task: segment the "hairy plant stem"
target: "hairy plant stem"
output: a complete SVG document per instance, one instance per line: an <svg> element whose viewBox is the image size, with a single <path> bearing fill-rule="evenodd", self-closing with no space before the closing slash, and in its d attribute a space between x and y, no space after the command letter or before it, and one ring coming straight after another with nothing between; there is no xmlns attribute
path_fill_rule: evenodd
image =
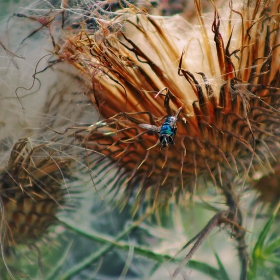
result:
<svg viewBox="0 0 280 280"><path fill-rule="evenodd" d="M229 213L226 211L221 211L214 215L210 221L207 224L195 237L191 239L185 247L186 247L192 243L196 240L195 244L194 245L176 270L175 271L172 276L172 279L175 279L180 272L182 272L182 268L186 265L203 242L205 239L214 228L222 223L226 222L229 220L225 216ZM183 274L184 279L188 279L184 277L184 275Z"/></svg>
<svg viewBox="0 0 280 280"><path fill-rule="evenodd" d="M240 280L246 280L247 278L247 271L248 259L247 246L245 240L246 231L241 227L237 227L233 225L234 235L236 240L238 244L237 249L240 262L241 265ZM222 185L218 185L222 190L226 199L226 203L229 207L230 209L230 213L229 218L233 220L236 224L242 225L243 217L242 218L242 213L238 205L238 199L234 193L234 189L230 183Z"/></svg>

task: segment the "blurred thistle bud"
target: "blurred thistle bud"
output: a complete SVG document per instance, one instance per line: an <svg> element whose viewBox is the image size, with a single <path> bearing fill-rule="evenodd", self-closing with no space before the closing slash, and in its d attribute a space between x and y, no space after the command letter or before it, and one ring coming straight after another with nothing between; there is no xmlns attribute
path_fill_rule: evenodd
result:
<svg viewBox="0 0 280 280"><path fill-rule="evenodd" d="M56 224L57 220L56 216L58 212L64 209L66 189L65 190L66 182L65 181L69 173L69 159L57 158L57 154L45 144L34 146L30 139L19 139L12 149L7 165L0 172L0 187L1 193L0 197L1 209L1 233L0 237L2 252L2 257L8 270L12 269L14 264L12 257L18 247L23 244L31 247L36 248L36 242L46 236L50 226Z"/></svg>
<svg viewBox="0 0 280 280"><path fill-rule="evenodd" d="M260 200L266 203L272 203L272 206L273 205L277 204L280 198L280 190L279 186L280 178L280 168L279 164L275 164L273 167L273 171L266 175L261 178L257 181L256 182L254 187L260 192Z"/></svg>
<svg viewBox="0 0 280 280"><path fill-rule="evenodd" d="M11 247L16 243L22 243L29 239L33 240L45 233L49 225L53 224L56 219L55 216L59 208L62 208L64 192L64 187L63 176L67 176L69 160L65 159L58 159L54 160L55 155L51 152L48 157L40 156L39 150L44 152L48 151L46 145L32 146L28 139L20 139L13 147L8 163L5 169L1 171L1 199L2 209L1 213L2 227L2 243Z"/></svg>
<svg viewBox="0 0 280 280"><path fill-rule="evenodd" d="M0 232L1 253L0 272L0 279L14 279L22 278L22 273L28 273L28 269L21 265L22 258L18 257L22 254L27 261L37 266L42 260L40 248L54 242L54 227L58 222L58 214L69 213L69 210L77 200L72 199L80 190L68 190L72 186L70 177L74 182L71 169L73 165L77 160L75 147L70 147L74 139L64 138L53 131L52 127L62 130L68 127L71 118L78 122L84 117L86 110L74 111L73 107L81 106L84 101L82 96L74 99L78 86L74 86L78 79L73 75L67 85L57 83L64 77L61 70L44 72L48 65L46 62L50 55L49 51L53 46L48 34L38 31L38 19L43 26L50 23L54 17L49 17L49 21L43 21L43 17L29 17L19 13L3 22L7 30L2 31L0 44L1 60L1 92L0 151L1 155L0 168L0 202L1 208L0 215L1 219ZM29 37L30 33L38 35L36 36ZM40 71L45 74L39 75Z"/></svg>

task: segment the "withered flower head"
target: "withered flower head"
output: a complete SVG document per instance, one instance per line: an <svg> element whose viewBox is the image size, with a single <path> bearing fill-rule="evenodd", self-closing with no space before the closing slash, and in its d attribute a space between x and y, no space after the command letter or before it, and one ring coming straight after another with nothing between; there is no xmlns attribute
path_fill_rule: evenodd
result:
<svg viewBox="0 0 280 280"><path fill-rule="evenodd" d="M0 235L2 257L9 271L15 263L13 259L9 260L20 244L36 248L36 242L47 236L49 226L55 224L57 220L56 216L59 210L64 209L65 195L66 194L64 177L69 173L69 159L57 159L55 153L45 145L33 146L31 140L27 138L18 140L11 152L8 163L0 172L0 187L1 193L0 197L1 209L0 215L1 219L1 237ZM49 149L49 155L47 155Z"/></svg>
<svg viewBox="0 0 280 280"><path fill-rule="evenodd" d="M73 188L71 167L74 160L69 151L69 147L74 150L70 143L67 139L61 140L61 136L50 130L46 125L62 129L69 121L56 115L58 106L63 101L61 109L67 112L67 104L70 109L68 100L72 97L67 92L64 84L64 91L60 92L57 86L55 93L48 92L47 101L42 109L38 103L34 107L34 99L24 98L22 103L27 107L26 112L31 107L36 109L32 111L38 114L35 121L29 110L27 115L18 110L13 111L10 100L2 100L6 112L13 112L9 118L3 118L1 130L2 137L1 142L0 191L1 222L0 226L1 258L0 268L1 272L1 279L14 279L25 270L25 265L21 266L21 256L25 256L26 260L30 261L36 259L33 263L35 266L43 261L43 255L41 248L47 246L48 250L56 245L54 226L58 223L58 214L62 214L71 210L77 201L75 195L80 192ZM78 120L82 113L76 112L75 116ZM9 275L5 274L5 266ZM23 137L18 140L19 134Z"/></svg>
<svg viewBox="0 0 280 280"><path fill-rule="evenodd" d="M198 180L210 178L216 185L232 181L239 173L244 180L251 171L270 168L270 161L278 150L279 104L279 62L280 46L279 25L280 19L277 10L277 1L256 1L234 6L230 0L229 14L225 15L215 7L210 24L202 17L199 1L195 1L200 26L193 28L179 16L164 19L151 16L144 11L131 8L125 10L110 21L99 21L100 29L93 32L83 30L78 34L69 36L60 53L60 58L69 62L81 71L88 86L91 90L88 96L95 105L103 119L83 131L79 131L76 135L88 148L103 153L107 157L97 158L90 164L107 172L115 167L119 172L114 182L115 190L125 189L125 194L121 200L124 205L132 195L137 199L137 207L146 197L154 203L167 201L173 194L179 199L187 190L192 191L197 184ZM167 117L175 114L182 107L177 123L178 131L173 144L160 151L159 134L143 128L138 124L146 124L161 127Z"/></svg>

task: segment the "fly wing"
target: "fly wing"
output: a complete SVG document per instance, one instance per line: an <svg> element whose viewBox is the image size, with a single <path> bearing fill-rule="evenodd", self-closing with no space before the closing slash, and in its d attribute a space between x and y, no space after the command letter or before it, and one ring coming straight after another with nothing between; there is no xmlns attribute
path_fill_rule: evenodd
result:
<svg viewBox="0 0 280 280"><path fill-rule="evenodd" d="M139 127L149 130L155 132L159 133L160 131L160 127L154 126L156 125L144 124L138 124Z"/></svg>

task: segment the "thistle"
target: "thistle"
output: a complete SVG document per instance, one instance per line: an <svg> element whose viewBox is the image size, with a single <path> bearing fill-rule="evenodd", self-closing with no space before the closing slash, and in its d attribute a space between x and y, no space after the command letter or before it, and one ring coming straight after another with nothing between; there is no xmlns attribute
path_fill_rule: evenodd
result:
<svg viewBox="0 0 280 280"><path fill-rule="evenodd" d="M102 121L77 133L77 137L87 147L105 154L113 163L108 164L105 158L95 158L91 164L109 172L112 168L117 168L119 176L114 183L114 191L126 189L120 200L122 205L126 204L130 197L135 197L137 209L143 201L151 201L154 206L167 202L170 197L175 196L178 202L189 191L194 191L201 178L210 178L215 185L223 186L231 183L238 174L242 180L248 180L253 171L271 169L270 162L278 152L279 84L279 18L276 1L258 2L252 8L248 3L235 8L230 0L229 16L222 18L215 6L211 25L204 22L199 1L195 1L200 27L194 30L179 16L169 19L159 19L149 15L139 9L126 9L110 21L99 21L100 27L98 31L84 30L77 34L70 36L60 51L60 58L67 61L80 70L87 86L92 89L88 96L102 117ZM182 109L177 121L177 133L174 145L170 145L160 152L158 144L158 135L142 128L141 123L160 127L167 116L173 115L181 106Z"/></svg>
<svg viewBox="0 0 280 280"><path fill-rule="evenodd" d="M13 263L7 261L16 250L16 248L22 244L35 248L37 241L42 239L42 237L47 235L48 228L56 223L56 216L59 210L64 209L65 183L62 176L66 176L69 168L69 160L65 159L58 159L54 160L55 155L51 151L48 157L43 156L47 150L46 144L33 147L30 139L20 139L13 147L7 166L1 170L0 176L1 202L1 237L2 257L11 276L13 279L13 275L10 270Z"/></svg>
<svg viewBox="0 0 280 280"><path fill-rule="evenodd" d="M10 48L20 46L20 39L25 39L26 33L32 30L32 24L22 24L22 18L15 18L11 27L5 35L10 39L2 42L4 50L1 54L1 74L2 78L1 87L1 120L0 137L1 141L0 184L0 202L1 208L0 215L1 219L0 232L1 255L0 262L1 279L15 279L22 278L24 273L36 275L43 278L46 271L43 267L46 251L54 250L57 245L55 236L57 239L56 226L59 222L58 216L70 210L76 201L73 197L77 194L78 190L69 189L73 180L71 169L77 157L70 155L69 148L72 139L63 139L49 128L53 126L58 130L67 125L69 120L59 116L62 112L78 121L83 112L73 112L71 105L76 106L75 102L70 103L72 97L64 84L60 91L58 86L49 74L45 76L48 81L52 80L52 87L48 82L47 87L42 86L42 77L36 77L37 68L43 66L43 61L36 58L41 56L39 43L45 48L50 47L42 36L39 41L31 39L26 41L28 46L24 53L25 61L19 50L12 52ZM23 37L12 36L20 31ZM32 95L28 90L33 83L34 88L30 88ZM39 88L41 93L36 93ZM70 151L75 151L73 146ZM25 17L26 23L29 19Z"/></svg>
<svg viewBox="0 0 280 280"><path fill-rule="evenodd" d="M111 179L111 192L122 196L118 198L122 207L133 202L135 215L140 206L150 203L154 211L174 197L178 203L185 201L189 194L205 187L205 182L212 182L223 195L229 209L217 213L204 228L190 243L196 240L194 246L174 274L174 279L213 228L222 224L231 224L238 241L238 252L242 265L241 278L245 280L248 261L245 239L245 229L241 227L242 221L236 189L244 184L249 185L256 171L261 175L273 170L271 162L278 157L279 89L279 45L279 15L276 1L246 2L242 5L235 5L230 1L226 13L213 5L213 12L207 19L202 13L200 2L194 1L199 25L193 27L180 16L165 18L149 15L146 10L130 6L121 10L109 19L94 11L98 28L91 31L89 21L80 22L82 27L78 31L71 28L65 41L56 44L51 27L59 12L29 18L37 21L49 30L58 60L71 64L78 70L89 99L94 104L99 115L99 120L89 125L56 124L57 109L70 119L70 110L65 104L62 91L48 97L47 112L54 120L51 124L47 123L47 131L55 132L59 137L47 137L50 142L72 147L74 137L84 147L82 163L87 165L87 170L97 169L105 178L112 170L118 174ZM61 159L58 149L53 149L46 143L34 147L29 139L25 137L17 141L13 148L6 166L2 168L0 177L2 218L1 239L4 255L12 254L18 244L32 245L43 237L56 220L59 209L64 207L65 202L64 175L68 176L73 158ZM75 105L73 112L83 116L82 110ZM76 114L71 120L78 123L80 119ZM73 138L66 138L74 128ZM51 104L56 97L60 100ZM66 127L65 132L58 130ZM43 150L48 152L42 157Z"/></svg>

